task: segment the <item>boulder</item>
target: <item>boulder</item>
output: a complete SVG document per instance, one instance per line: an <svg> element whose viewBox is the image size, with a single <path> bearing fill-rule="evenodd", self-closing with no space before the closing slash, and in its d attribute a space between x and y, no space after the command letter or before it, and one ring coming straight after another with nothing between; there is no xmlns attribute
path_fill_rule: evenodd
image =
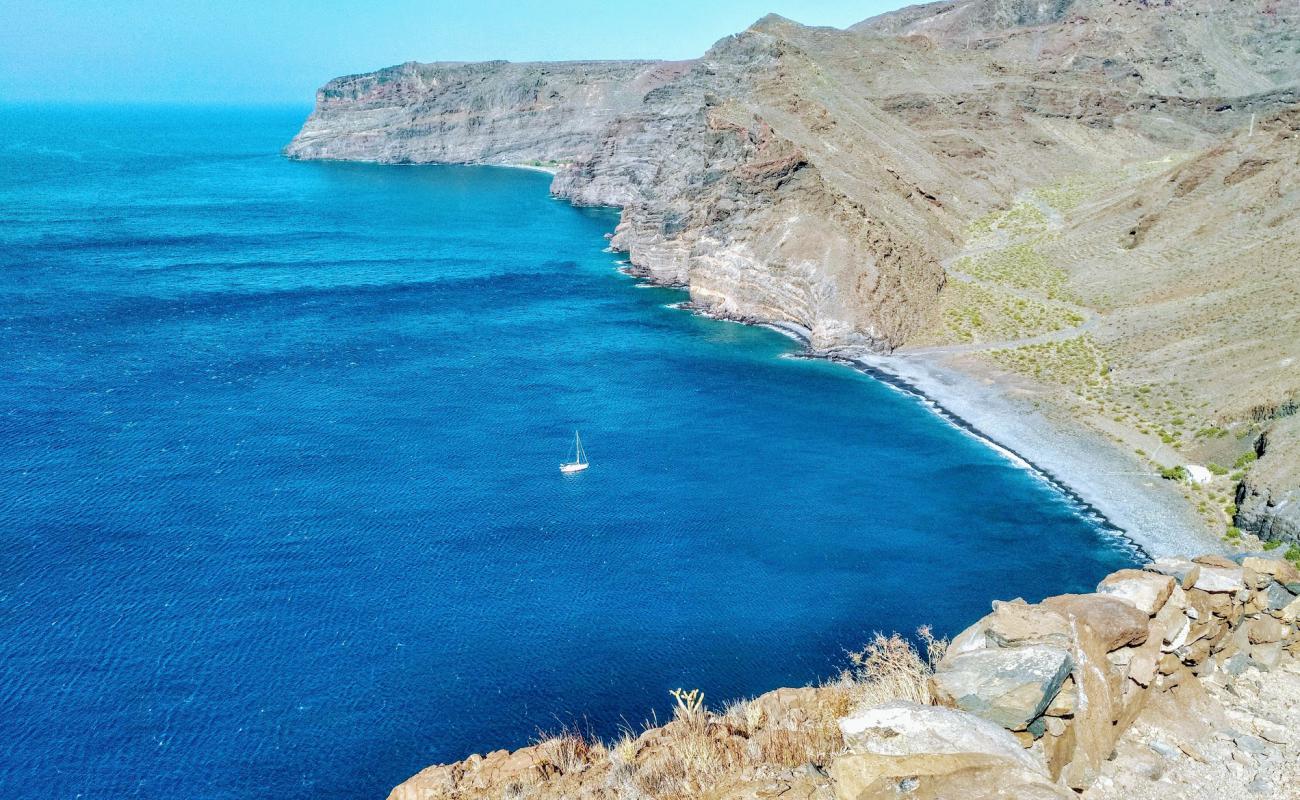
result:
<svg viewBox="0 0 1300 800"><path fill-rule="evenodd" d="M1129 603L1151 616L1157 613L1169 598L1175 587L1175 581L1173 577L1149 571L1126 569L1113 573L1102 580L1097 587L1097 593L1113 596Z"/></svg>
<svg viewBox="0 0 1300 800"><path fill-rule="evenodd" d="M1156 560L1145 566L1145 570L1154 573L1168 576L1179 582L1185 588L1189 588L1200 570L1200 565L1188 559L1173 557L1163 557Z"/></svg>
<svg viewBox="0 0 1300 800"><path fill-rule="evenodd" d="M994 723L956 710L895 701L845 717L840 723L847 752L835 758L829 770L837 800L878 800L901 797L932 800L947 797L960 797L969 800L1016 797L1028 800L1063 800L1073 795L1052 784L1038 758L1023 749L1014 736Z"/></svg>
<svg viewBox="0 0 1300 800"><path fill-rule="evenodd" d="M799 688L780 688L763 694L751 701L753 712L765 721L782 720L806 719L822 715L822 705L819 690L815 687L803 687Z"/></svg>
<svg viewBox="0 0 1300 800"><path fill-rule="evenodd" d="M1067 646L1071 638L1069 622L1063 615L1048 607L1019 603L993 602L994 612L986 617L979 623L984 629L988 642L998 647L1015 647L1032 643L1047 643L1062 647Z"/></svg>
<svg viewBox="0 0 1300 800"><path fill-rule="evenodd" d="M941 702L978 715L1012 730L1022 730L1043 713L1073 667L1073 660L1068 651L1059 647L1040 644L1031 644L1016 648L990 649L966 653L940 662L932 679L933 688Z"/></svg>
<svg viewBox="0 0 1300 800"><path fill-rule="evenodd" d="M1036 758L1025 751L1007 730L983 718L949 708L922 705L907 701L893 701L852 714L838 721L848 752L895 756L934 754L977 754L1006 760L1030 770L1043 770Z"/></svg>
<svg viewBox="0 0 1300 800"><path fill-rule="evenodd" d="M1202 565L1199 574L1193 582L1193 588L1210 593L1235 593L1246 588L1242 568L1235 565L1230 567Z"/></svg>
<svg viewBox="0 0 1300 800"><path fill-rule="evenodd" d="M1100 594L1079 595L1072 594L1047 598L1042 605L1091 628L1108 652L1122 647L1140 644L1146 640L1148 632L1149 613L1128 601L1116 596Z"/></svg>
<svg viewBox="0 0 1300 800"><path fill-rule="evenodd" d="M1281 623L1269 616L1261 616L1251 620L1247 625L1249 644L1265 644L1280 641L1287 632Z"/></svg>
<svg viewBox="0 0 1300 800"><path fill-rule="evenodd" d="M1077 800L1076 794L1054 783L1047 776L999 761L989 762L973 755L942 756L924 755L895 757L848 753L832 760L829 771L836 800L954 800Z"/></svg>
<svg viewBox="0 0 1300 800"><path fill-rule="evenodd" d="M1106 643L1090 626L1082 625L1070 651L1073 664L1072 680L1078 688L1079 703L1071 725L1075 741L1074 754L1070 761L1062 766L1059 777L1064 784L1076 790L1086 788L1096 779L1102 765L1112 752L1115 742L1122 731L1114 723L1124 712L1123 698L1126 682L1108 660Z"/></svg>
<svg viewBox="0 0 1300 800"><path fill-rule="evenodd" d="M1284 586L1276 581L1270 581L1266 587L1260 590L1256 599L1257 603L1263 610L1272 611L1280 611L1296 599L1295 595Z"/></svg>
<svg viewBox="0 0 1300 800"><path fill-rule="evenodd" d="M1242 561L1242 566L1258 573L1266 575L1283 584L1292 583L1300 583L1300 569L1285 559L1269 559L1253 557L1248 557Z"/></svg>
<svg viewBox="0 0 1300 800"><path fill-rule="evenodd" d="M1277 668L1280 664L1283 651L1283 644L1280 640L1275 642L1255 644L1251 645L1248 651L1250 663L1262 670L1269 671Z"/></svg>
<svg viewBox="0 0 1300 800"><path fill-rule="evenodd" d="M1293 624L1300 618L1300 597L1291 602L1280 611L1280 618L1284 623Z"/></svg>
<svg viewBox="0 0 1300 800"><path fill-rule="evenodd" d="M1072 677L1067 677L1062 686L1050 703L1044 713L1049 716L1060 717L1069 717L1073 716L1078 705L1078 692Z"/></svg>
<svg viewBox="0 0 1300 800"><path fill-rule="evenodd" d="M1216 554L1208 554L1195 557L1191 560L1200 565L1232 569L1241 565L1225 556Z"/></svg>
<svg viewBox="0 0 1300 800"><path fill-rule="evenodd" d="M1149 686L1155 675L1158 661L1161 655L1161 643L1160 638L1153 636L1142 646L1136 649L1129 663L1127 676L1135 683L1143 687Z"/></svg>

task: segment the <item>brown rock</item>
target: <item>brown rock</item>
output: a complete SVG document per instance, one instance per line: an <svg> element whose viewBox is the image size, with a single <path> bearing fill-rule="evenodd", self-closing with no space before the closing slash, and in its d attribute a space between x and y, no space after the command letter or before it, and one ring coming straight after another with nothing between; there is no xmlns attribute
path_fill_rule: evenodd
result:
<svg viewBox="0 0 1300 800"><path fill-rule="evenodd" d="M1156 614L1168 600L1175 587L1174 579L1166 575L1142 570L1124 569L1108 575L1097 585L1097 592L1113 596L1128 602L1151 616Z"/></svg>
<svg viewBox="0 0 1300 800"><path fill-rule="evenodd" d="M829 767L837 800L876 800L880 798L897 798L903 789L908 798L987 797L1065 798L1058 787L1052 786L1039 759L1024 750L1017 738L993 723L963 712L902 702L895 702L857 713L840 721L848 752L836 758Z"/></svg>
<svg viewBox="0 0 1300 800"><path fill-rule="evenodd" d="M1044 714L1055 717L1072 717L1078 704L1078 691L1072 676L1066 679L1061 688L1049 704Z"/></svg>
<svg viewBox="0 0 1300 800"><path fill-rule="evenodd" d="M1189 665L1199 664L1203 661L1208 659L1211 651L1211 647L1208 641L1203 638L1194 642L1189 643L1175 652L1184 664Z"/></svg>
<svg viewBox="0 0 1300 800"><path fill-rule="evenodd" d="M1280 620L1286 624L1294 624L1300 617L1300 597L1296 597L1298 598L1285 606L1280 613Z"/></svg>
<svg viewBox="0 0 1300 800"><path fill-rule="evenodd" d="M1140 647L1135 650L1128 666L1128 677L1134 682L1143 687L1149 686L1155 675L1159 659L1161 655L1161 637L1153 635Z"/></svg>
<svg viewBox="0 0 1300 800"><path fill-rule="evenodd" d="M1257 557L1248 557L1242 560L1243 568L1249 569L1261 575L1265 575L1282 584L1300 582L1300 570L1284 559L1268 559Z"/></svg>
<svg viewBox="0 0 1300 800"><path fill-rule="evenodd" d="M1112 595L1098 594L1081 595L1072 594L1047 598L1041 604L1091 628L1108 652L1122 647L1140 644L1147 639L1149 614L1128 601Z"/></svg>
<svg viewBox="0 0 1300 800"><path fill-rule="evenodd" d="M850 753L836 758L831 764L830 771L836 800L896 800L902 796L912 800L949 800L960 797L964 800L1076 800L1075 795L1052 782L1049 778L1032 771L998 762L985 762L973 754L890 757Z"/></svg>
<svg viewBox="0 0 1300 800"><path fill-rule="evenodd" d="M1213 612L1213 605L1211 601L1212 596L1209 593L1194 589L1186 591L1188 614L1196 619L1204 620L1209 619ZM1195 614L1189 613L1194 610Z"/></svg>
<svg viewBox="0 0 1300 800"><path fill-rule="evenodd" d="M1220 555L1214 554L1207 554L1192 558L1192 562L1208 566L1230 569L1236 569L1238 564Z"/></svg>
<svg viewBox="0 0 1300 800"><path fill-rule="evenodd" d="M1231 616L1233 609L1233 602L1230 594L1222 593L1215 593L1210 595L1209 605L1212 615L1223 618L1227 618Z"/></svg>
<svg viewBox="0 0 1300 800"><path fill-rule="evenodd" d="M1123 711L1122 700L1125 681L1111 666L1104 641L1089 626L1080 626L1071 655L1075 665L1073 676L1080 699L1070 725L1075 739L1074 757L1061 768L1060 780L1073 789L1080 790L1090 785L1096 778L1122 732L1113 722Z"/></svg>
<svg viewBox="0 0 1300 800"><path fill-rule="evenodd" d="M1261 616L1253 619L1247 623L1248 639L1251 644L1265 644L1280 641L1286 633L1284 627L1281 623L1269 616Z"/></svg>
<svg viewBox="0 0 1300 800"><path fill-rule="evenodd" d="M1076 748L1076 741L1073 725L1067 725L1063 733L1059 737L1048 733L1042 739L1043 752L1048 768L1049 774L1053 780L1059 780L1062 769L1073 759Z"/></svg>
<svg viewBox="0 0 1300 800"><path fill-rule="evenodd" d="M993 602L994 612L980 621L989 642L999 647L1013 647L1033 643L1046 643L1061 647L1067 645L1071 637L1069 622L1064 615L1049 607L1019 603Z"/></svg>

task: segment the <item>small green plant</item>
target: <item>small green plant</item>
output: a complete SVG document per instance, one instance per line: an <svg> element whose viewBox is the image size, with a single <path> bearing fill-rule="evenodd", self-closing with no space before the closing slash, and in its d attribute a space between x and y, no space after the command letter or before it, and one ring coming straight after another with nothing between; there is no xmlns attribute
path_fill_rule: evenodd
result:
<svg viewBox="0 0 1300 800"><path fill-rule="evenodd" d="M1239 541L1242 536L1242 531L1238 528L1234 526L1229 526L1227 530L1224 538L1230 541L1235 542Z"/></svg>
<svg viewBox="0 0 1300 800"><path fill-rule="evenodd" d="M1225 514L1230 517L1235 517L1237 513L1238 509L1236 505L1232 503L1228 503L1230 504L1225 505L1223 509Z"/></svg>
<svg viewBox="0 0 1300 800"><path fill-rule="evenodd" d="M1230 476L1230 480L1234 482L1239 482L1243 480L1246 474L1244 470L1238 470L1233 472Z"/></svg>
<svg viewBox="0 0 1300 800"><path fill-rule="evenodd" d="M1213 474L1217 476L1227 475L1229 471L1228 468L1222 466L1216 463L1212 462L1207 464L1207 469Z"/></svg>
<svg viewBox="0 0 1300 800"><path fill-rule="evenodd" d="M1288 549L1285 555L1286 559L1294 563L1300 564L1300 545L1291 545Z"/></svg>
<svg viewBox="0 0 1300 800"><path fill-rule="evenodd" d="M1271 551L1276 549L1281 546L1281 541L1271 540L1269 541L1265 541L1262 546L1264 551Z"/></svg>
<svg viewBox="0 0 1300 800"><path fill-rule="evenodd" d="M1233 465L1234 469L1242 469L1257 460L1257 454L1252 450L1244 453L1236 459Z"/></svg>
<svg viewBox="0 0 1300 800"><path fill-rule="evenodd" d="M1188 480L1189 474L1185 467L1181 465L1177 465L1172 467L1161 468L1159 473L1162 478L1167 480L1184 481Z"/></svg>
<svg viewBox="0 0 1300 800"><path fill-rule="evenodd" d="M1147 457L1147 452L1143 449L1139 448L1134 452L1141 457Z"/></svg>

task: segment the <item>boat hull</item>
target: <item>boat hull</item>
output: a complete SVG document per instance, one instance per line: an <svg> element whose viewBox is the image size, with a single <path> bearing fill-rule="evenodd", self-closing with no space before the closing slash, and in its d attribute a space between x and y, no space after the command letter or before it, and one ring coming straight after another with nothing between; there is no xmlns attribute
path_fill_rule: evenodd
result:
<svg viewBox="0 0 1300 800"><path fill-rule="evenodd" d="M589 464L585 463L568 463L566 464L562 464L560 468L562 473L570 474L582 471L588 468Z"/></svg>

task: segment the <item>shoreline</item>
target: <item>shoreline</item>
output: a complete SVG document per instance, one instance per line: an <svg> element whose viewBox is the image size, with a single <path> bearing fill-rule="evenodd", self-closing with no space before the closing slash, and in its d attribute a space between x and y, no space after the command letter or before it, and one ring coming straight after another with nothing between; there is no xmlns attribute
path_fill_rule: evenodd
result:
<svg viewBox="0 0 1300 800"><path fill-rule="evenodd" d="M808 331L794 323L731 318L687 302L678 307L715 319L767 327L800 343L804 349L797 357L826 359L850 367L913 397L941 419L977 439L1051 487L1106 532L1127 544L1141 561L1190 553L1227 552L1222 542L1208 532L1181 495L1121 447L1077 420L1061 419L1028 400L1013 396L1010 388L945 362L943 357L912 354L875 354L863 350L819 351L810 348Z"/></svg>
<svg viewBox="0 0 1300 800"><path fill-rule="evenodd" d="M1131 543L1143 557L1153 559L1194 553L1227 552L1221 541L1208 532L1182 495L1128 452L1058 408L1043 409L1027 399L1017 397L1005 386L932 356L855 354L851 361L865 372L914 393L939 414L1041 477L1086 512L1095 513L1110 531Z"/></svg>

